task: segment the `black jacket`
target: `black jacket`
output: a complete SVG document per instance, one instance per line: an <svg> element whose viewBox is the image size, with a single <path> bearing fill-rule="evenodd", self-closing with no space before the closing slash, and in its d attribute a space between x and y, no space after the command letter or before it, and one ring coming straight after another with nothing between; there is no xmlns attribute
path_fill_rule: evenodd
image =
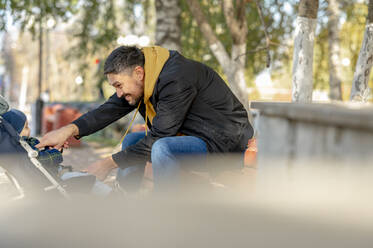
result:
<svg viewBox="0 0 373 248"><path fill-rule="evenodd" d="M156 112L152 126L148 120L149 131L147 136L136 144L129 147L125 150L113 155L114 160L120 168L136 165L150 161L151 146L158 138L174 136L179 133L200 138L206 142L209 152L244 152L248 141L253 136L253 130L248 121L248 117L245 109L218 74L212 69L201 63L187 59L175 51L170 51L170 56L163 68L156 83L153 94L150 99ZM85 136L93 133L103 128L132 111L135 107L129 105L125 99L119 99L115 93L106 102L96 109L89 112L73 122L79 129L79 136ZM141 115L145 117L145 106L142 101L139 111Z"/></svg>

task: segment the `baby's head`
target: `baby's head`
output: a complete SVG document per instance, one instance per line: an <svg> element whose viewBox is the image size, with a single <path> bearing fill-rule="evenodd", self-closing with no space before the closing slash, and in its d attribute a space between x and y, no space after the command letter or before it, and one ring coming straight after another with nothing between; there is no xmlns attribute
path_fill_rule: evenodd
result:
<svg viewBox="0 0 373 248"><path fill-rule="evenodd" d="M25 114L24 113L20 111L15 109L11 109L11 110L3 114L2 116L9 124L13 126L14 129L18 132L20 136L24 136L28 137L30 134L30 130L28 124L27 118Z"/></svg>

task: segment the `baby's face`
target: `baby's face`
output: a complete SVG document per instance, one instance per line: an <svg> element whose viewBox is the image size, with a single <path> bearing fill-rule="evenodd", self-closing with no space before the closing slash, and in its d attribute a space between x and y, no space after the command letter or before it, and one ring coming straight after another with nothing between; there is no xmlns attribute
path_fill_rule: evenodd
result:
<svg viewBox="0 0 373 248"><path fill-rule="evenodd" d="M26 119L25 125L23 129L20 134L20 136L24 136L29 137L30 135L30 129L28 125L28 121Z"/></svg>

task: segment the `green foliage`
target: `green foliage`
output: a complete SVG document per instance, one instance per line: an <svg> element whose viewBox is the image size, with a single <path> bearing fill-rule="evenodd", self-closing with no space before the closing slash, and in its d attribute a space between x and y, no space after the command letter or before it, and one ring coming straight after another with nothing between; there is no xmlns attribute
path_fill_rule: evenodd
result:
<svg viewBox="0 0 373 248"><path fill-rule="evenodd" d="M181 32L182 34L181 39L182 53L187 57L199 61L203 62L213 68L218 68L219 64L209 49L208 44L203 35L200 31L198 26L193 16L190 12L187 4L185 0L180 0L180 6L182 11L181 14ZM222 34L217 33L218 36L222 36L227 29L224 19L223 13L220 10L220 4L217 3L217 1L212 1L209 3L206 1L201 1L201 5L205 14L215 21L210 23L212 27L215 31L218 27L224 33ZM209 6L205 5L209 4Z"/></svg>
<svg viewBox="0 0 373 248"><path fill-rule="evenodd" d="M272 70L278 70L292 58L289 55L289 50L285 42L291 37L292 27L292 23L295 15L291 12L286 12L283 6L286 2L294 7L296 1L274 0L267 1L262 1L265 22L272 42L277 45L271 45L272 65ZM266 67L266 50L255 51L266 46L264 30L260 20L256 5L254 1L249 1L246 7L246 12L248 28L246 63L246 74L247 78L252 79L261 71ZM217 61L209 49L208 45L192 16L185 0L181 0L182 18L182 51L185 56L204 63L217 70L221 73L222 71ZM213 30L226 49L229 54L232 46L232 40L222 10L222 1L218 0L210 1L200 0L200 4L205 15ZM253 87L253 80L247 80L249 85Z"/></svg>
<svg viewBox="0 0 373 248"><path fill-rule="evenodd" d="M96 55L114 46L115 41L118 36L118 28L116 24L116 15L114 1L87 0L82 3L80 17L77 21L77 25L74 27L73 36L79 42L71 48L68 58L83 59ZM80 69L84 71L89 66L84 63Z"/></svg>
<svg viewBox="0 0 373 248"><path fill-rule="evenodd" d="M349 65L341 65L341 77L342 89L345 89L343 93L344 94L343 99L348 100L354 72L363 38L365 28L366 18L368 11L367 5L363 3L358 3L355 1L342 1L341 16L344 21L341 26L339 34L340 36L340 60L347 59L351 61ZM319 17L319 33L315 40L314 61L314 89L329 90L329 69L328 60L329 56L328 45L328 41L327 18L325 18L325 10L326 6L321 5ZM372 85L372 80L370 80L370 85Z"/></svg>
<svg viewBox="0 0 373 248"><path fill-rule="evenodd" d="M61 22L74 18L74 23L70 32L72 36L72 46L66 59L80 61L80 67L76 69L84 74L93 68L93 62L97 57L101 62L93 73L97 86L101 87L104 81L102 62L107 54L117 45L116 40L123 30L125 22L132 30L136 30L136 19L134 15L134 5L142 4L144 10L149 7L150 0L37 0L24 1L20 0L0 0L0 29L6 29L7 18L11 16L11 20L18 25L22 31L29 31L34 35L38 34L39 24L51 19ZM270 46L272 59L271 68L272 79L283 87L291 87L292 50L294 25L297 11L298 0L265 0L261 2L265 21L271 42ZM340 0L343 23L340 30L341 44L341 59L348 58L352 61L349 66L342 68L342 88L350 87L363 36L367 11L367 3L360 3L356 0ZM258 13L255 1L247 1L246 12L248 29L246 63L246 74L248 85L253 86L255 76L266 67L266 51L261 49L266 46L266 41L263 28ZM181 41L182 51L185 56L204 63L215 69L221 74L223 74L219 64L211 52L205 39L191 13L185 0L180 0L182 33ZM325 11L327 5L326 1L321 1L318 19L317 37L315 41L314 62L314 89L329 89L327 17ZM233 43L222 10L222 0L199 0L202 10L215 33L226 49L229 54ZM147 10L143 11L145 22L149 23Z"/></svg>
<svg viewBox="0 0 373 248"><path fill-rule="evenodd" d="M351 4L346 6L345 13L346 17L346 21L341 28L340 35L343 39L341 40L341 44L344 49L342 53L349 58L350 58L351 62L350 66L350 70L354 71L357 61L359 54L360 48L362 43L365 27L366 21L366 17L368 13L368 9L366 4L354 3L356 4Z"/></svg>
<svg viewBox="0 0 373 248"><path fill-rule="evenodd" d="M329 62L328 57L329 59L328 38L328 30L325 28L323 28L315 40L314 50L314 54L313 73L314 83L313 87L314 89L318 89L325 90L329 88Z"/></svg>
<svg viewBox="0 0 373 248"><path fill-rule="evenodd" d="M368 6L363 3L346 3L345 8L346 21L343 25L341 29L341 37L344 37L341 41L342 51L342 58L349 58L351 62L350 65L344 68L342 76L343 76L343 82L348 90L344 99L349 99L349 95L355 69L362 43L366 24L366 19L368 12ZM373 75L371 72L369 83L369 87L373 89Z"/></svg>
<svg viewBox="0 0 373 248"><path fill-rule="evenodd" d="M66 57L67 60L79 60L79 66L76 70L86 78L91 78L93 84L100 92L99 97L103 98L103 84L106 79L103 73L103 56L116 45L116 40L119 34L119 29L117 24L118 12L114 0L105 1L99 0L86 0L81 2L80 12L73 30L71 30L74 43ZM97 65L95 71L91 72L92 68L95 68L94 64L96 59L100 61Z"/></svg>
<svg viewBox="0 0 373 248"><path fill-rule="evenodd" d="M68 0L70 1L58 0L53 1L45 0L31 0L27 1L19 0L1 0L0 5L0 29L4 30L8 21L7 16L8 11L11 17L12 17L13 23L19 24L21 31L30 31L34 37L38 30L40 24L44 24L45 21L51 19L63 21L67 21L76 11L75 7L76 7L78 0Z"/></svg>

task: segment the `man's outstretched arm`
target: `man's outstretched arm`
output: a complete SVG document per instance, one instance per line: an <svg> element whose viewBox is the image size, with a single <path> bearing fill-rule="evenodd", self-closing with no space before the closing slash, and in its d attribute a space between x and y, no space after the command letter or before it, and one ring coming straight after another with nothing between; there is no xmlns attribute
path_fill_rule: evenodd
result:
<svg viewBox="0 0 373 248"><path fill-rule="evenodd" d="M87 136L97 131L102 129L124 116L136 108L133 106L129 105L127 101L122 98L118 98L116 94L113 94L108 100L97 108L86 113L76 120L71 123L75 124L79 130L79 137Z"/></svg>
<svg viewBox="0 0 373 248"><path fill-rule="evenodd" d="M78 127L74 124L70 124L58 129L50 132L46 134L40 139L40 143L35 146L37 148L42 148L46 146L50 146L56 148L54 149L59 149L63 147L66 143L67 139L71 137L71 136L75 136L79 135L79 131Z"/></svg>
<svg viewBox="0 0 373 248"><path fill-rule="evenodd" d="M83 115L79 118L70 124L59 129L48 133L40 140L40 143L35 147L40 148L47 146L50 146L59 149L65 144L66 140L72 136L79 137L85 136L95 132L105 127L111 123L119 119L134 109L134 107L129 105L124 99L118 98L116 94L113 94L105 103L101 105L97 108Z"/></svg>

